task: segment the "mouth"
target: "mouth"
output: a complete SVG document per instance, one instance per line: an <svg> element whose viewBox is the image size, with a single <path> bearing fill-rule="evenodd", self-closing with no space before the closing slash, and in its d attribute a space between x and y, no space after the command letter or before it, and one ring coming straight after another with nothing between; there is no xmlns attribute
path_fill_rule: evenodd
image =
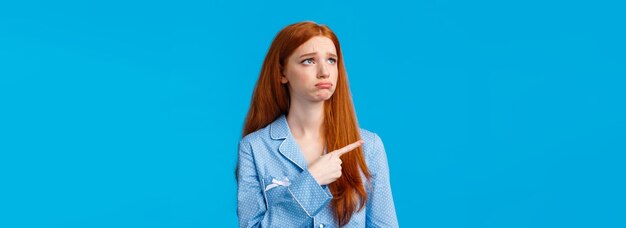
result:
<svg viewBox="0 0 626 228"><path fill-rule="evenodd" d="M327 89L332 87L332 83L317 83L315 86L318 88L323 89Z"/></svg>

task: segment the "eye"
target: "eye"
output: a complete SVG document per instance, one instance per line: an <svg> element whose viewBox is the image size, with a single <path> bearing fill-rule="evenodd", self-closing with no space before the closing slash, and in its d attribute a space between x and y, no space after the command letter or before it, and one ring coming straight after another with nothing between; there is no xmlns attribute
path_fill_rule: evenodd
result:
<svg viewBox="0 0 626 228"><path fill-rule="evenodd" d="M306 59L301 62L302 63L306 65L309 65L314 63L312 58L308 58L310 59Z"/></svg>
<svg viewBox="0 0 626 228"><path fill-rule="evenodd" d="M338 61L337 60L333 58L329 58L328 61L330 64L334 64Z"/></svg>

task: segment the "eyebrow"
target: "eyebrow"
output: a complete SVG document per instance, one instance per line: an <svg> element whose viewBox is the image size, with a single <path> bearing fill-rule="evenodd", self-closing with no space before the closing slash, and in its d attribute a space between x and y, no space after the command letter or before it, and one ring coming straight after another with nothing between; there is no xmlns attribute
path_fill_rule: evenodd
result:
<svg viewBox="0 0 626 228"><path fill-rule="evenodd" d="M299 57L300 58L307 56L309 56L317 54L317 52L314 52L310 53L304 54ZM337 55L329 52L326 54L329 55L329 56L337 58Z"/></svg>

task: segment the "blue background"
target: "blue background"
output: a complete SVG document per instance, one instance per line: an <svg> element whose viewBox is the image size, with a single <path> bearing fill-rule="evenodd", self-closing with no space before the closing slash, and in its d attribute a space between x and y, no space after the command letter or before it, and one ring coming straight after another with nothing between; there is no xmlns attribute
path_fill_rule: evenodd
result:
<svg viewBox="0 0 626 228"><path fill-rule="evenodd" d="M263 59L275 34L288 24L309 19L332 27L341 41L360 126L378 133L386 145L398 218L402 227L626 227L625 164L626 140L626 44L624 3L604 1L483 1L345 2L323 1L242 2L222 1L5 1L0 4L0 227L233 227L237 226L234 170L243 121Z"/></svg>

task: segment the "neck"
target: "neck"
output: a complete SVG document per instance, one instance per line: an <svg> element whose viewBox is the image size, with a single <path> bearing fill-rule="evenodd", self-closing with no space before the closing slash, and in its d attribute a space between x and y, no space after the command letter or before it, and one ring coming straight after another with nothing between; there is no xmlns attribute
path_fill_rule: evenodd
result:
<svg viewBox="0 0 626 228"><path fill-rule="evenodd" d="M324 102L305 103L301 102L295 102L292 100L287 118L287 121L289 125L292 135L296 138L319 139L323 134L324 108Z"/></svg>

